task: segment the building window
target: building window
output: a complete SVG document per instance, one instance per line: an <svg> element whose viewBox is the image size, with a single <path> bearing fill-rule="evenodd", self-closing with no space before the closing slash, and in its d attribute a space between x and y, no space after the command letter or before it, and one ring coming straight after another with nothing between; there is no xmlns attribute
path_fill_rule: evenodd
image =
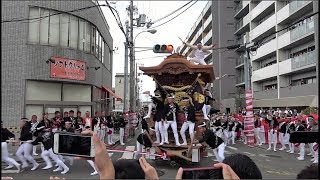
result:
<svg viewBox="0 0 320 180"><path fill-rule="evenodd" d="M28 42L33 43L37 43L45 45L52 45L76 49L90 53L96 56L100 61L104 62L103 58L107 58L103 53L105 52L104 47L105 47L104 40L102 36L94 25L89 22L85 20L69 14L43 8L35 7L31 7L29 10L29 18L32 19L29 23L29 29Z"/></svg>
<svg viewBox="0 0 320 180"><path fill-rule="evenodd" d="M26 100L30 100L49 101L61 101L61 84L57 83L52 83L36 81L27 81L26 88Z"/></svg>

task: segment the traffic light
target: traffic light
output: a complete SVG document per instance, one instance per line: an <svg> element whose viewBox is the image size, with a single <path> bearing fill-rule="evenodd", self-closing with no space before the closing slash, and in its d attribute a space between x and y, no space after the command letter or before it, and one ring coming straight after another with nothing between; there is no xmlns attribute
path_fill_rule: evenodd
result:
<svg viewBox="0 0 320 180"><path fill-rule="evenodd" d="M158 44L153 47L153 52L156 53L172 53L173 49L174 49L172 45L160 45Z"/></svg>

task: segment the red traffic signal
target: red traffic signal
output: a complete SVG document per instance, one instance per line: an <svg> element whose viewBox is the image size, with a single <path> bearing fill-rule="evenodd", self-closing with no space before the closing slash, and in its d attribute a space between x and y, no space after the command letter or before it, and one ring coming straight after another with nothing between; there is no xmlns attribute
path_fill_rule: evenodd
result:
<svg viewBox="0 0 320 180"><path fill-rule="evenodd" d="M172 45L160 45L158 44L153 47L153 52L156 53L172 53L173 49L174 49Z"/></svg>

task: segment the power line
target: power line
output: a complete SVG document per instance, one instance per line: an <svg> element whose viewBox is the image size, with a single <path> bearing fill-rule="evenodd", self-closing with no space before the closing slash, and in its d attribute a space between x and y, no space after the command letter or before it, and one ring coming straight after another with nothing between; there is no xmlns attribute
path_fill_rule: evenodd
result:
<svg viewBox="0 0 320 180"><path fill-rule="evenodd" d="M154 27L152 28L156 28L161 26L173 20L179 16L194 5L196 3L197 3L198 0L196 1L190 6L183 11L181 12L171 19L161 24Z"/></svg>
<svg viewBox="0 0 320 180"><path fill-rule="evenodd" d="M170 16L175 13L189 4L194 0L192 0L182 6L178 8L172 12L168 14L163 17L156 20L152 22L153 24L159 21L161 21L161 20L166 18Z"/></svg>
<svg viewBox="0 0 320 180"><path fill-rule="evenodd" d="M161 57L168 57L166 55L162 55L160 56L156 56L143 58L135 59L135 61L137 61L141 60L154 58Z"/></svg>
<svg viewBox="0 0 320 180"><path fill-rule="evenodd" d="M118 11L114 8L110 6L109 2L107 0L105 1L106 3L113 15L116 20L118 26L124 35L126 39L126 42L129 42L128 38L123 27ZM114 12L114 10L117 14L118 18L118 20Z"/></svg>

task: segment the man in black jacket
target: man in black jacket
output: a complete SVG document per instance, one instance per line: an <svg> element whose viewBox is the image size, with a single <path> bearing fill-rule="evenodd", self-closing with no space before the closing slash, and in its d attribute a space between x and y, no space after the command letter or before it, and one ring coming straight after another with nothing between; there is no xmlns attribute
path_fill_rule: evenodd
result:
<svg viewBox="0 0 320 180"><path fill-rule="evenodd" d="M177 130L177 122L176 122L179 109L179 107L174 101L174 96L173 94L169 94L167 98L168 102L169 103L165 105L164 113L165 115L165 120L163 124L161 123L160 129L163 129L164 139L165 140L161 142L160 145L163 145L163 143L169 144L168 133L168 129L170 125L173 132L176 146L180 146L179 140L179 136Z"/></svg>
<svg viewBox="0 0 320 180"><path fill-rule="evenodd" d="M119 123L120 133L119 131L120 137L120 143L121 145L125 145L124 142L124 137L125 127L127 123L126 121L125 123L124 117L125 119L125 114L123 113L122 117L119 118Z"/></svg>
<svg viewBox="0 0 320 180"><path fill-rule="evenodd" d="M277 139L277 132L278 122L276 117L274 116L269 116L265 118L266 121L269 125L268 140L269 148L266 150L270 150L271 148L272 143L274 146L274 151L276 151Z"/></svg>
<svg viewBox="0 0 320 180"><path fill-rule="evenodd" d="M206 128L206 123L204 122L198 126L199 132L202 133L202 137L199 141L199 143L201 143L206 142L212 149L218 161L221 162L223 161L225 157L224 156L225 145L223 140L219 137L214 134L212 130ZM196 141L193 143L197 143Z"/></svg>
<svg viewBox="0 0 320 180"><path fill-rule="evenodd" d="M25 118L22 118L20 122L21 131L19 141L20 139L21 143L16 153L16 155L22 163L22 168L25 168L29 166L27 162L27 160L33 164L33 168L31 169L32 171L37 169L39 165L35 160L31 154L32 152L32 144L27 142L28 141L32 141L31 125L32 124L26 121L29 119Z"/></svg>
<svg viewBox="0 0 320 180"><path fill-rule="evenodd" d="M52 171L57 172L63 170L61 173L62 174L66 174L69 170L69 168L59 159L58 155L54 154L52 149L53 147L54 142L53 137L53 133L49 131L36 138L37 139L31 142L32 145L36 145L41 142L44 146L44 150L41 155L46 164L47 165L43 168L42 169L46 170L52 168L52 164L49 158L50 157L60 166L54 170Z"/></svg>
<svg viewBox="0 0 320 180"><path fill-rule="evenodd" d="M162 122L164 118L164 100L165 96L161 93L160 89L157 88L154 92L155 94L156 95L150 98L152 99L154 106L155 104L155 113L153 117L153 119L155 123L156 141L153 143L160 143L160 134L161 134L161 138L165 138L163 137L164 136L162 132L163 132L161 128L160 127ZM148 111L148 115L145 117L150 117Z"/></svg>
<svg viewBox="0 0 320 180"><path fill-rule="evenodd" d="M297 159L300 160L304 161L302 160L304 160L305 152L305 143L300 143L298 147L299 147L300 155ZM301 120L299 119L297 119L296 122L296 127L295 131L305 131L306 129L307 128L303 125Z"/></svg>
<svg viewBox="0 0 320 180"><path fill-rule="evenodd" d="M190 103L190 101L188 97L184 97L183 100L185 107L183 109L185 116L185 120L181 128L180 133L183 140L183 144L181 145L187 145L187 142L185 132L187 129L188 127L189 131L191 142L192 143L194 139L194 135L195 119L195 108Z"/></svg>
<svg viewBox="0 0 320 180"><path fill-rule="evenodd" d="M110 145L115 144L112 139L112 136L114 131L114 127L115 117L114 112L111 112L109 117L108 115L107 118L107 122L106 124L108 128L108 137L107 135L108 141L108 145Z"/></svg>

